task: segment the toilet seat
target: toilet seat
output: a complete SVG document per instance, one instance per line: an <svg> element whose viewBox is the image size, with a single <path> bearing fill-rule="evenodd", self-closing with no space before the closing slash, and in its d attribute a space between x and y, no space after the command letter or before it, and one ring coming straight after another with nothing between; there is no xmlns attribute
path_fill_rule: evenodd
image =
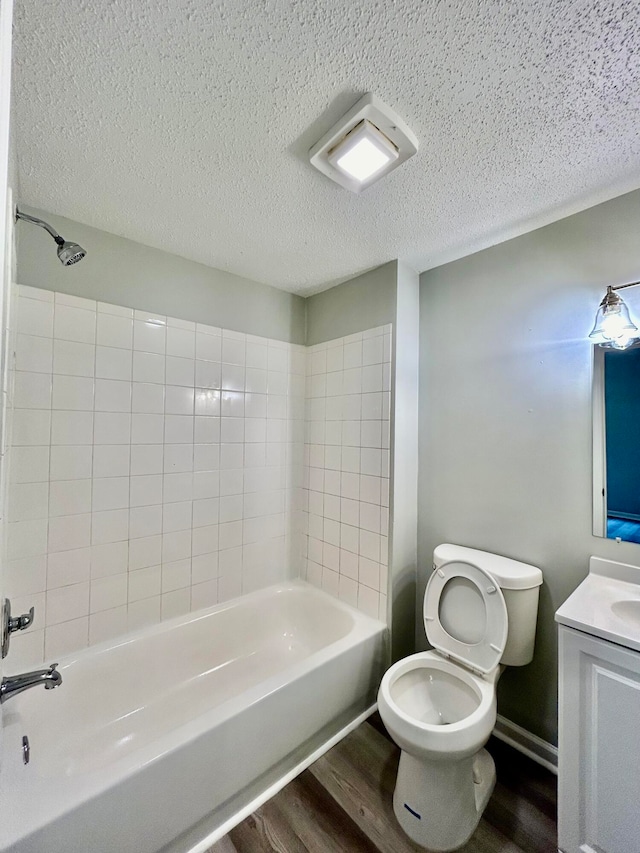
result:
<svg viewBox="0 0 640 853"><path fill-rule="evenodd" d="M508 633L507 608L501 589L490 574L472 563L458 560L444 563L433 572L427 584L424 601L424 619L427 639L444 657L450 657L479 673L485 674L496 668L504 651ZM483 635L477 642L469 643L455 637L443 626L440 616L442 606L448 593L447 584L457 578L466 579L480 596L484 609L485 621ZM458 613L457 618L464 624L465 613ZM473 601L473 607L480 606L478 599Z"/></svg>

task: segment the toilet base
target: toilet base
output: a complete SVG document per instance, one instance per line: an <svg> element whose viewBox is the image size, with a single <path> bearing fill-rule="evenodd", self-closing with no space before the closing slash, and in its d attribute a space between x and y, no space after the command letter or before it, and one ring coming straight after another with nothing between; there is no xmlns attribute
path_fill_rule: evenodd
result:
<svg viewBox="0 0 640 853"><path fill-rule="evenodd" d="M395 814L403 830L414 842L433 851L453 851L464 845L473 833L494 788L496 778L494 760L484 748L477 753L460 761L435 761L417 758L402 750L393 801Z"/></svg>

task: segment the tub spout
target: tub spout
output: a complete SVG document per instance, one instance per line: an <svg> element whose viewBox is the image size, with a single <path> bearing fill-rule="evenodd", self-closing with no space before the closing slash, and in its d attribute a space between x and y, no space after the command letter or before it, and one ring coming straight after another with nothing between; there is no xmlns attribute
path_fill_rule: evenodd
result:
<svg viewBox="0 0 640 853"><path fill-rule="evenodd" d="M32 687L42 685L47 689L52 689L58 686L62 683L62 677L56 668L58 664L54 663L47 669L34 671L3 678L0 684L0 703L4 703L10 698Z"/></svg>

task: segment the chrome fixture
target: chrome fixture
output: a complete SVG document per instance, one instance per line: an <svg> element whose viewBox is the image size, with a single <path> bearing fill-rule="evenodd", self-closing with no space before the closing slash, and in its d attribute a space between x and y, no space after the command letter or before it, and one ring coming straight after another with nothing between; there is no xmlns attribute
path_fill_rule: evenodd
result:
<svg viewBox="0 0 640 853"><path fill-rule="evenodd" d="M14 618L11 615L11 603L9 599L5 597L2 618L1 641L0 650L2 659L6 658L9 651L10 639L10 635L15 632L24 630L32 624L34 619L34 607L30 608L29 612Z"/></svg>
<svg viewBox="0 0 640 853"><path fill-rule="evenodd" d="M76 263L85 258L86 252L78 243L66 241L49 224L42 220L22 212L16 207L15 213L16 221L21 220L37 225L45 229L53 238L58 246L57 253L60 260L65 267Z"/></svg>
<svg viewBox="0 0 640 853"><path fill-rule="evenodd" d="M28 736L22 736L22 744L23 764L28 765L30 758L30 746Z"/></svg>
<svg viewBox="0 0 640 853"><path fill-rule="evenodd" d="M636 281L616 286L608 286L605 294L599 306L594 326L589 337L601 346L616 349L625 349L637 340L638 329L631 319L628 308L616 291L629 287L640 285L640 281Z"/></svg>
<svg viewBox="0 0 640 853"><path fill-rule="evenodd" d="M9 698L35 686L42 685L47 689L53 689L62 684L62 677L56 668L58 664L54 663L47 669L34 671L3 678L0 684L0 704L6 702Z"/></svg>

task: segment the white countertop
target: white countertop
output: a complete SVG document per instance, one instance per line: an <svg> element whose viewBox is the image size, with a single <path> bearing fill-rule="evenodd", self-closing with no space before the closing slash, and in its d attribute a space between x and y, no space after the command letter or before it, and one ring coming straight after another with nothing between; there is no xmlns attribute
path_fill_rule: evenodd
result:
<svg viewBox="0 0 640 853"><path fill-rule="evenodd" d="M557 622L640 652L640 568L591 556L589 574L558 610L555 616Z"/></svg>

